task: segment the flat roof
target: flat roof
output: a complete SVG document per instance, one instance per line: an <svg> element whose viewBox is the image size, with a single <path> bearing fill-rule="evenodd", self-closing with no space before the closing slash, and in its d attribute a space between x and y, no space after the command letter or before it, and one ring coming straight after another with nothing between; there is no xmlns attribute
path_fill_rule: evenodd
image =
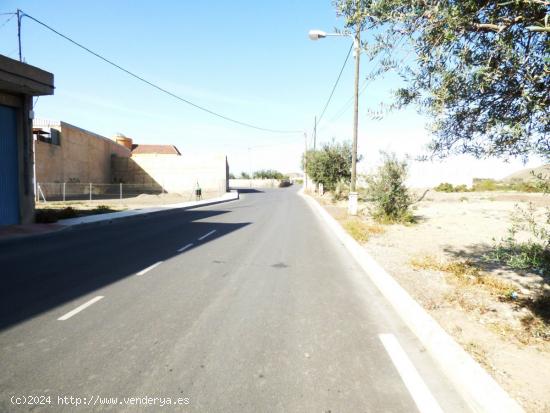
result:
<svg viewBox="0 0 550 413"><path fill-rule="evenodd" d="M0 91L36 96L45 95L52 95L54 92L54 74L43 70L31 65L0 55Z"/></svg>

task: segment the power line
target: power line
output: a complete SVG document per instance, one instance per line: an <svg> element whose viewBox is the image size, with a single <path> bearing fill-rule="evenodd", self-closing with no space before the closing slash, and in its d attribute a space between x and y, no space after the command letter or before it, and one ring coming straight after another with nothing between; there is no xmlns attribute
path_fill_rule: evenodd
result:
<svg viewBox="0 0 550 413"><path fill-rule="evenodd" d="M353 46L353 44L352 44L348 52L344 62L337 78L335 82L329 97L319 117L317 123L318 127L322 120L326 110L332 98L336 88L339 82L344 69L346 65L352 50Z"/></svg>
<svg viewBox="0 0 550 413"><path fill-rule="evenodd" d="M286 134L303 133L299 130L280 130L261 127L245 122L234 119L216 112L205 107L199 105L174 93L173 93L154 83L149 81L138 75L106 58L98 53L79 43L67 36L61 33L45 23L21 11L21 18L26 17L32 20L73 44L102 60L112 66L120 70L146 84L164 93L197 109L230 122L243 126L262 131L275 133Z"/></svg>
<svg viewBox="0 0 550 413"><path fill-rule="evenodd" d="M16 16L16 13L2 13L1 15L6 15L10 14L11 15L5 22L0 25L0 29L2 28L10 21Z"/></svg>

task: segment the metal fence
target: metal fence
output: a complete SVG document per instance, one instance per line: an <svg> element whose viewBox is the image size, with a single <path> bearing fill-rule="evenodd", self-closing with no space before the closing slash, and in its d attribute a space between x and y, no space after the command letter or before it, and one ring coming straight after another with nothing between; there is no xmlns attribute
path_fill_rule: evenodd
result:
<svg viewBox="0 0 550 413"><path fill-rule="evenodd" d="M165 192L160 185L136 184L123 184L125 183L111 184L81 183L63 182L65 183L37 183L36 188L36 199L38 202L61 201L84 201L120 199L132 198L144 194L157 195Z"/></svg>

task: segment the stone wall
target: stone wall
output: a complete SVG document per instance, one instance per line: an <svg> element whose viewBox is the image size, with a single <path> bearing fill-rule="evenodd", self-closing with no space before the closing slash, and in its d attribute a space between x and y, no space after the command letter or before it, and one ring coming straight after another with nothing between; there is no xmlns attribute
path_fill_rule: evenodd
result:
<svg viewBox="0 0 550 413"><path fill-rule="evenodd" d="M113 182L111 167L111 159L113 154L120 158L129 158L131 153L128 149L107 138L63 122L56 122L36 120L33 124L34 127L57 129L60 133L59 145L39 141L35 141L35 158L36 178L38 183L68 182L95 183L109 183Z"/></svg>

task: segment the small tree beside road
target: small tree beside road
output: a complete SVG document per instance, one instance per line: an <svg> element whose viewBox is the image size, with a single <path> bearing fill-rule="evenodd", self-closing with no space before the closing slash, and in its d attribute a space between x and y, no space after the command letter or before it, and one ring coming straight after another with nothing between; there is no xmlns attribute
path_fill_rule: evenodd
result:
<svg viewBox="0 0 550 413"><path fill-rule="evenodd" d="M404 182L407 175L407 165L406 161L401 161L396 158L395 154L382 153L383 163L378 169L376 173L366 177L368 185L367 193L373 202L374 206L371 211L372 216L378 221L386 223L401 222L412 222L412 217L409 208L412 203L412 199Z"/></svg>
<svg viewBox="0 0 550 413"><path fill-rule="evenodd" d="M314 150L307 151L305 157L306 174L315 182L322 183L326 190L333 191L338 183L349 184L351 177L352 146L350 142L337 143L333 142L324 144L320 150L312 151Z"/></svg>

